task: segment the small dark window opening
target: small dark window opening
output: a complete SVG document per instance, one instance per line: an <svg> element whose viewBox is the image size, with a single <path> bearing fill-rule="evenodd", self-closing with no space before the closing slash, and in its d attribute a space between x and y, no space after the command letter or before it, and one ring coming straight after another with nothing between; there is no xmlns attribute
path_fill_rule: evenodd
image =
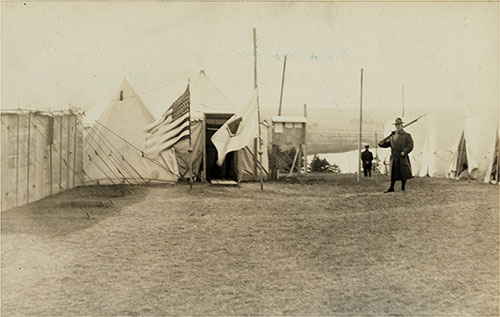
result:
<svg viewBox="0 0 500 317"><path fill-rule="evenodd" d="M121 90L120 93L120 101L123 101L123 90Z"/></svg>

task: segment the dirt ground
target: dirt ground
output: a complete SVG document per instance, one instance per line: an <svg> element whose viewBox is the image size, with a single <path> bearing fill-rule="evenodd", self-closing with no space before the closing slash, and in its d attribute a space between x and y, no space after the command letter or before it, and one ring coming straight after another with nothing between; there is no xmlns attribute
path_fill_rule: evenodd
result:
<svg viewBox="0 0 500 317"><path fill-rule="evenodd" d="M152 187L114 188L79 188L38 202L1 213L1 311L3 316L36 315L340 315L499 315L499 186L470 182L458 183L450 180L421 178L409 180L407 192L381 193L387 186L386 178L379 176L356 183L355 176L311 176L284 182L266 183L262 193L258 183L245 183L238 187L216 187L197 183L192 190L185 184Z"/></svg>

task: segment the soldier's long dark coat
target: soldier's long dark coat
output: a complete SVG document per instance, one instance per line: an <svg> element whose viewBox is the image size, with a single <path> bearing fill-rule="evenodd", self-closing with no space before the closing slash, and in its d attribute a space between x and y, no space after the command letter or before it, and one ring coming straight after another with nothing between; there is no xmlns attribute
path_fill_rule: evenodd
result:
<svg viewBox="0 0 500 317"><path fill-rule="evenodd" d="M394 135L379 142L379 146L385 148L391 147L390 168L390 175L392 181L401 180L406 180L412 178L412 174L410 160L408 155L413 149L413 140L410 134L402 130ZM400 155L402 151L405 153L404 157Z"/></svg>

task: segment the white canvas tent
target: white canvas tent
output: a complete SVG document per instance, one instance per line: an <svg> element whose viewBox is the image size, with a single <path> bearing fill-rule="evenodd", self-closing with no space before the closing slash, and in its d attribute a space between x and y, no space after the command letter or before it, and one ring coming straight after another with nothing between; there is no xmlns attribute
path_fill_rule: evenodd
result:
<svg viewBox="0 0 500 317"><path fill-rule="evenodd" d="M425 139L421 153L421 162L419 171L417 175L423 177L427 176L434 177L447 177L447 170L452 159L457 138L460 134L463 127L465 116L459 112L450 112L436 111L428 113L425 117ZM416 150L419 151L418 147Z"/></svg>
<svg viewBox="0 0 500 317"><path fill-rule="evenodd" d="M414 141L414 148L410 155L413 175L423 177L427 176L456 178L462 172L462 167L466 166L470 177L474 179L483 179L487 182L491 182L491 172L494 168L496 148L498 125L498 116L495 109L470 108L465 111L461 109L454 111L430 111L419 121L404 129L411 134ZM385 134L388 135L394 128L392 121L385 124ZM404 121L411 121L415 116L407 116ZM384 160L388 162L389 154Z"/></svg>
<svg viewBox="0 0 500 317"><path fill-rule="evenodd" d="M448 176L454 178L462 172L465 163L467 170L472 179L482 179L487 180L492 168L495 156L496 136L498 132L498 115L493 111L478 108L469 110L460 131L453 146L453 154L448 167Z"/></svg>
<svg viewBox="0 0 500 317"><path fill-rule="evenodd" d="M163 157L149 158L143 154L145 139L144 127L154 121L153 117L128 82L124 80L111 103L88 130L84 140L84 167L86 183L93 183L97 182L106 184L123 183L142 183L152 181L175 181L175 159L172 153L167 153Z"/></svg>
<svg viewBox="0 0 500 317"><path fill-rule="evenodd" d="M237 112L237 108L228 100L221 91L210 79L203 70L195 75L145 95L144 98L148 103L155 119L159 118L185 90L188 83L190 88L191 118L192 167L193 173L196 179L202 178L204 149L211 146L210 138L207 138L207 123L205 119L206 115L218 117L220 123ZM166 164L172 172L171 179L189 178L189 139L184 139L176 144L172 150L163 154ZM259 174L259 169L255 170L255 162L253 157L254 143L252 142L248 147L237 152L236 157L235 171L238 180L245 180L256 179ZM262 134L264 142L262 164L266 176L269 166L267 152L267 128L266 124L261 124ZM163 100L159 104L158 100Z"/></svg>
<svg viewBox="0 0 500 317"><path fill-rule="evenodd" d="M494 138L491 143L493 151L492 155L489 157L489 161L485 175L484 182L489 183L495 183L500 184L499 180L500 176L500 125L497 129L496 134Z"/></svg>
<svg viewBox="0 0 500 317"><path fill-rule="evenodd" d="M409 154L413 176L428 177L444 177L450 174L448 170L451 162L456 144L464 125L465 119L465 115L460 112L442 111L430 111L426 113L416 113L407 115L403 120L406 124L417 118L423 116L417 121L404 129L411 134L414 144L413 151ZM393 124L394 120L385 122L385 135L389 135L395 128ZM386 165L389 165L390 151L385 158L382 158Z"/></svg>

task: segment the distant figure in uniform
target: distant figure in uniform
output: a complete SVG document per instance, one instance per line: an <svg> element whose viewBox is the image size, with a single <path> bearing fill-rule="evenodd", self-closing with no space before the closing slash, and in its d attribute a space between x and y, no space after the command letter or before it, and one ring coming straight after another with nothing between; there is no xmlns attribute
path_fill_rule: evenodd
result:
<svg viewBox="0 0 500 317"><path fill-rule="evenodd" d="M362 153L361 157L363 165L364 176L367 177L371 177L372 163L373 159L373 155L369 150L369 145L365 145L365 151L363 152Z"/></svg>
<svg viewBox="0 0 500 317"><path fill-rule="evenodd" d="M401 180L401 190L405 191L406 180L412 178L412 175L410 161L408 155L413 150L413 141L411 135L403 130L403 122L401 118L396 118L395 123L396 131L394 131L387 137L379 142L379 146L383 148L391 147L390 166L389 170L391 181L390 187L384 193L394 192L394 185L397 180Z"/></svg>

